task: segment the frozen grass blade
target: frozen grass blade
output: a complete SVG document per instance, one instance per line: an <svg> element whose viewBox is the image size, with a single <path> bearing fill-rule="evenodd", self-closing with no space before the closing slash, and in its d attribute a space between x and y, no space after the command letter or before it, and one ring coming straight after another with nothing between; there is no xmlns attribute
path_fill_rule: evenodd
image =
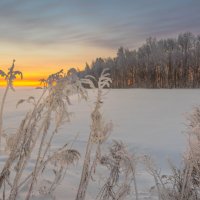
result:
<svg viewBox="0 0 200 200"><path fill-rule="evenodd" d="M13 60L12 66L9 68L7 73L7 75L4 71L0 70L0 76L4 77L7 82L6 88L4 93L3 96L0 108L0 149L1 147L1 142L3 130L3 115L6 98L9 90L9 88L13 90L14 91L15 91L13 85L13 81L17 78L15 77L20 76L22 80L23 77L22 72L18 71L14 71L15 65L15 60Z"/></svg>

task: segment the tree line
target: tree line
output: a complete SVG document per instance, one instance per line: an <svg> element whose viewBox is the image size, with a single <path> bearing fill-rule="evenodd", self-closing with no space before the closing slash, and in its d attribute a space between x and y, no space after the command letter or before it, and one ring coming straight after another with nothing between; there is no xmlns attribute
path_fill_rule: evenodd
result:
<svg viewBox="0 0 200 200"><path fill-rule="evenodd" d="M177 38L162 39L158 40L155 38L149 37L141 47L136 50L131 50L121 47L118 49L116 57L112 58L96 58L90 65L86 63L85 69L78 72L79 77L83 77L87 75L91 75L98 78L104 68L109 68L112 80L112 87L115 88L200 88L200 35L196 36L189 32L179 34Z"/></svg>

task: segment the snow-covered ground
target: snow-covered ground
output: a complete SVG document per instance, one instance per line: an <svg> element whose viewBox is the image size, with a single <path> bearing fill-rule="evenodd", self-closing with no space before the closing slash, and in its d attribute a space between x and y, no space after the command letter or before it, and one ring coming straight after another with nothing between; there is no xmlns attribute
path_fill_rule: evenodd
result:
<svg viewBox="0 0 200 200"><path fill-rule="evenodd" d="M112 120L115 127L109 141L113 139L123 141L131 151L137 154L151 154L161 169L163 173L168 173L168 168L167 159L170 158L177 166L181 161L181 154L186 150L186 119L187 113L191 111L193 107L200 104L200 90L196 89L122 89L113 89L108 92L104 99L102 110L106 121ZM90 113L94 104L94 93L90 89L89 94L89 99L87 102L83 101L79 102L77 98L73 97L70 109L74 114L71 122L63 126L54 141L54 148L58 147L73 139L78 135L76 140L73 145L73 148L77 148L83 154L89 132L90 122ZM14 132L26 112L31 106L23 104L16 108L16 104L19 99L26 98L30 96L38 97L41 91L30 88L17 88L15 92L9 92L5 108L4 119L4 127L9 132ZM58 199L72 199L73 195L76 191L77 181L80 176L80 164L72 170L70 169L63 183L58 189ZM140 190L142 192L150 187L152 183L149 177L139 170L138 181L142 186ZM0 99L2 98L3 88L0 88ZM95 189L91 186L89 190L89 195ZM2 166L3 158L0 158L0 166Z"/></svg>

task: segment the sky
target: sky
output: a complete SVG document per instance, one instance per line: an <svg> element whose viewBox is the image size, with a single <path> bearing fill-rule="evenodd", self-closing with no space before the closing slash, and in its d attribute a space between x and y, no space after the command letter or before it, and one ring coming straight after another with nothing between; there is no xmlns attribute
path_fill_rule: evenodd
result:
<svg viewBox="0 0 200 200"><path fill-rule="evenodd" d="M180 33L191 31L194 34L200 34L200 0L31 0L0 0L0 69L6 70L12 64L12 60L16 59L16 69L21 70L24 75L24 82L18 81L18 85L34 85L36 80L47 77L50 74L62 69L66 70L72 67L83 69L86 62L90 63L98 57L114 57L117 51L120 46L131 49L136 49L143 44L148 37L164 38L171 37L176 37ZM0 80L0 86L4 83Z"/></svg>

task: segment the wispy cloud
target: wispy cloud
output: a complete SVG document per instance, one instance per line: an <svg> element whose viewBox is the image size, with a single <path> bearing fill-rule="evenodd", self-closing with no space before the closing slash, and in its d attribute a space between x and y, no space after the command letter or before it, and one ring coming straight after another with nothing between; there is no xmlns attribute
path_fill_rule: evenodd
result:
<svg viewBox="0 0 200 200"><path fill-rule="evenodd" d="M192 31L196 33L200 33L200 28L199 24L200 18L200 14L199 10L200 4L199 0L171 0L167 1L153 0L127 0L123 1L117 0L100 0L85 0L87 1L76 0L72 1L68 0L46 0L42 1L38 0L33 1L19 0L7 0L0 2L0 41L4 41L20 44L29 44L38 46L61 45L73 44L92 45L98 48L116 49L120 46L124 46L133 48L150 36L164 37L173 35L179 32Z"/></svg>

